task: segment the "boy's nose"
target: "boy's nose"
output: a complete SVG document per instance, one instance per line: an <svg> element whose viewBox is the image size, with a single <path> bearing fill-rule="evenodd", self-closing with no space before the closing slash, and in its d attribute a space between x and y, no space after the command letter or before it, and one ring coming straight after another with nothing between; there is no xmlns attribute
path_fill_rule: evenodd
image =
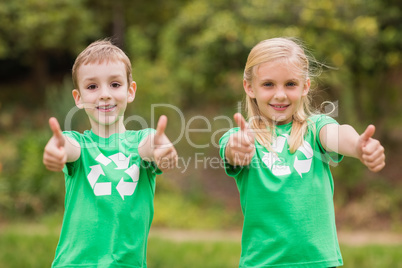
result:
<svg viewBox="0 0 402 268"><path fill-rule="evenodd" d="M99 94L100 99L110 99L111 97L110 91L108 87L106 86L102 86L100 92L100 96Z"/></svg>

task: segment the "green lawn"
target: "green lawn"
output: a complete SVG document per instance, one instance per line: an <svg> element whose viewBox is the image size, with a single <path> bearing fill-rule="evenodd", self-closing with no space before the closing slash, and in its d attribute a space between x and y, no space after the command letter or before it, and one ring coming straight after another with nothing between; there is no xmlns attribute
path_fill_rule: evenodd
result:
<svg viewBox="0 0 402 268"><path fill-rule="evenodd" d="M195 241L177 242L152 236L149 240L148 251L148 268L186 268L190 267L195 268L214 268L237 267L240 253L240 243L232 241L225 241L199 242ZM35 226L20 224L14 226L0 227L0 267L5 268L39 268L50 267L58 239L58 227ZM342 245L341 247L344 259L344 268L402 268L402 245L382 246L373 245L356 247Z"/></svg>

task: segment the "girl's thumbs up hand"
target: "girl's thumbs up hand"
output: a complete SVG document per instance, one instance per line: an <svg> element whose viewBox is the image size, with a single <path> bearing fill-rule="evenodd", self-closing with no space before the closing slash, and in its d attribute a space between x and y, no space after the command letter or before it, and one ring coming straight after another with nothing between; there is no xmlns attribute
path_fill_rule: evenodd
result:
<svg viewBox="0 0 402 268"><path fill-rule="evenodd" d="M225 153L227 160L231 165L238 166L244 166L249 165L255 153L255 144L254 146L255 140L254 133L248 128L248 124L244 118L239 112L234 115L234 120L240 128L238 132L231 135L227 144Z"/></svg>
<svg viewBox="0 0 402 268"><path fill-rule="evenodd" d="M65 139L63 135L59 124L56 118L53 117L49 119L49 126L53 133L53 135L48 142L45 148L43 158L43 162L47 169L53 171L62 171L64 166L67 161L67 155L64 147L65 143Z"/></svg>
<svg viewBox="0 0 402 268"><path fill-rule="evenodd" d="M167 116L162 115L159 119L153 141L153 146L154 148L153 153L153 157L159 169L163 171L174 168L176 166L178 157L175 149L173 145L166 135L165 131L167 124Z"/></svg>
<svg viewBox="0 0 402 268"><path fill-rule="evenodd" d="M368 167L370 171L376 172L380 171L385 165L385 159L384 148L378 140L372 138L375 132L375 125L369 125L364 132L364 133L360 135L357 145L357 151L360 159L362 163Z"/></svg>

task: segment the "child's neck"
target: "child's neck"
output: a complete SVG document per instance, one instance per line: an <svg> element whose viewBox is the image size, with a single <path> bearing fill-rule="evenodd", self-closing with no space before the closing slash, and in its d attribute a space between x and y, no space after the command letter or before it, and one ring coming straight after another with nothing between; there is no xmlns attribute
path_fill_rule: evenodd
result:
<svg viewBox="0 0 402 268"><path fill-rule="evenodd" d="M92 129L93 133L100 137L104 138L108 138L112 135L118 133L123 133L127 130L126 129L123 123L118 123L116 124L106 125L92 124Z"/></svg>

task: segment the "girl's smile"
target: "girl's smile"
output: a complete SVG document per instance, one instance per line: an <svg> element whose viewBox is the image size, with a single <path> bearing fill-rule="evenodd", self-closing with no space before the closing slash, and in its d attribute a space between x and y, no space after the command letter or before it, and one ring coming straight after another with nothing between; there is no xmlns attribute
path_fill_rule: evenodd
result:
<svg viewBox="0 0 402 268"><path fill-rule="evenodd" d="M280 104L268 104L272 107L273 107L274 110L279 111L283 111L287 109L290 105Z"/></svg>

